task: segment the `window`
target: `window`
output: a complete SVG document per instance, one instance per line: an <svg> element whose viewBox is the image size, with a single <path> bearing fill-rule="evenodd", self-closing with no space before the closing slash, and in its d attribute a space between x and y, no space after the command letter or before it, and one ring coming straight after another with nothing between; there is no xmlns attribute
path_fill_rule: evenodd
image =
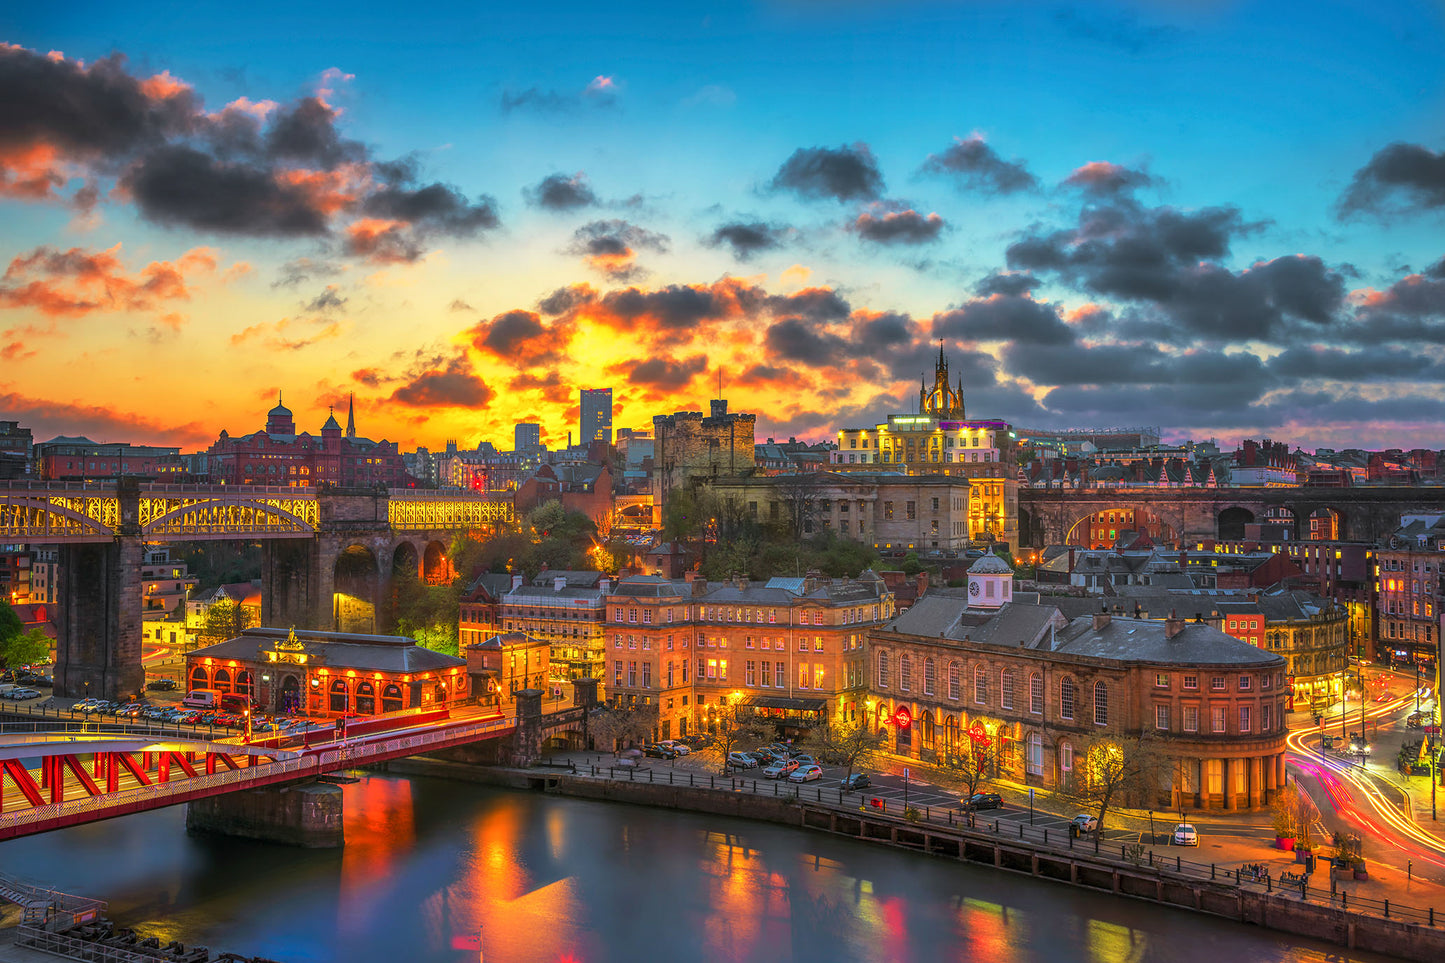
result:
<svg viewBox="0 0 1445 963"><path fill-rule="evenodd" d="M960 677L959 666L957 662L950 662L948 668L948 699L956 701L960 698Z"/></svg>
<svg viewBox="0 0 1445 963"><path fill-rule="evenodd" d="M674 664L672 660L667 661L666 680L666 684L669 689L674 685Z"/></svg>
<svg viewBox="0 0 1445 963"><path fill-rule="evenodd" d="M913 501L906 501L906 520L916 520L916 503Z"/></svg>
<svg viewBox="0 0 1445 963"><path fill-rule="evenodd" d="M1106 684L1102 681L1097 681L1094 687L1094 723L1098 726L1108 726L1108 694Z"/></svg>
<svg viewBox="0 0 1445 963"><path fill-rule="evenodd" d="M643 662L641 666L642 688L652 688L651 674L652 664L649 662Z"/></svg>
<svg viewBox="0 0 1445 963"><path fill-rule="evenodd" d="M1272 705L1268 702L1261 703L1261 732L1267 733L1272 729L1271 725Z"/></svg>
<svg viewBox="0 0 1445 963"><path fill-rule="evenodd" d="M1211 708L1212 724L1212 731L1216 733L1222 733L1226 731L1226 709L1222 706L1216 706Z"/></svg>
<svg viewBox="0 0 1445 963"><path fill-rule="evenodd" d="M1004 709L1012 709L1014 700L1014 674L1012 669L1003 669L1000 673L1000 707Z"/></svg>
<svg viewBox="0 0 1445 963"><path fill-rule="evenodd" d="M1169 706L1164 704L1157 704L1155 707L1155 725L1157 729L1167 731L1169 728Z"/></svg>
<svg viewBox="0 0 1445 963"><path fill-rule="evenodd" d="M754 660L747 660L745 663L745 684L750 687L756 685L756 668Z"/></svg>
<svg viewBox="0 0 1445 963"><path fill-rule="evenodd" d="M1187 690L1197 690L1198 686L1198 677L1195 675L1190 675L1186 674L1183 678L1183 688Z"/></svg>
<svg viewBox="0 0 1445 963"><path fill-rule="evenodd" d="M974 673L974 700L976 704L986 704L988 699L987 673L983 665L975 666Z"/></svg>
<svg viewBox="0 0 1445 963"><path fill-rule="evenodd" d="M630 687L636 687L637 665L637 661L628 661L627 684Z"/></svg>
<svg viewBox="0 0 1445 963"><path fill-rule="evenodd" d="M1044 683L1041 673L1035 672L1030 674L1029 683L1030 712L1041 716L1044 711Z"/></svg>
<svg viewBox="0 0 1445 963"><path fill-rule="evenodd" d="M1226 681L1224 676L1214 676L1211 680L1211 691L1223 691L1226 687Z"/></svg>
<svg viewBox="0 0 1445 963"><path fill-rule="evenodd" d="M1247 733L1251 732L1251 706L1247 705L1243 705L1239 707L1239 733Z"/></svg>
<svg viewBox="0 0 1445 963"><path fill-rule="evenodd" d="M1252 677L1246 674L1242 674L1239 678L1238 685L1240 691L1249 691L1252 687Z"/></svg>
<svg viewBox="0 0 1445 963"><path fill-rule="evenodd" d="M784 688L786 683L785 678L785 663L779 660L775 665L774 687L779 688Z"/></svg>
<svg viewBox="0 0 1445 963"><path fill-rule="evenodd" d="M1192 733L1198 731L1198 707L1194 706L1184 706L1182 710L1182 725L1183 731Z"/></svg>
<svg viewBox="0 0 1445 963"><path fill-rule="evenodd" d="M899 671L899 686L902 691L911 691L912 680L911 671L911 658L907 655L900 656Z"/></svg>
<svg viewBox="0 0 1445 963"><path fill-rule="evenodd" d="M1074 716L1074 711L1076 694L1075 685L1071 678L1065 677L1060 684L1060 714L1063 719L1072 720Z"/></svg>
<svg viewBox="0 0 1445 963"><path fill-rule="evenodd" d="M614 686L619 688L622 686L623 674L623 662L619 660L614 662Z"/></svg>
<svg viewBox="0 0 1445 963"><path fill-rule="evenodd" d="M1166 673L1156 673L1155 688L1169 688L1169 675Z"/></svg>
<svg viewBox="0 0 1445 963"><path fill-rule="evenodd" d="M820 663L815 663L813 674L813 689L821 689L824 685L824 666Z"/></svg>
<svg viewBox="0 0 1445 963"><path fill-rule="evenodd" d="M799 671L798 684L799 688L809 688L809 667L807 663L799 663L798 667Z"/></svg>
<svg viewBox="0 0 1445 963"><path fill-rule="evenodd" d="M1060 745L1059 753L1061 770L1065 772L1070 772L1073 767L1073 747L1067 741Z"/></svg>
<svg viewBox="0 0 1445 963"><path fill-rule="evenodd" d="M924 668L923 691L925 695L932 696L935 690L936 676L935 664L933 658L926 658L924 664Z"/></svg>
<svg viewBox="0 0 1445 963"><path fill-rule="evenodd" d="M1027 746L1027 772L1032 775L1042 775L1044 771L1044 749L1042 735L1037 732L1033 732L1028 735Z"/></svg>
<svg viewBox="0 0 1445 963"><path fill-rule="evenodd" d="M888 653L885 651L879 651L877 658L877 684L879 688L885 689L889 687L889 676Z"/></svg>
<svg viewBox="0 0 1445 963"><path fill-rule="evenodd" d="M1271 688L1272 678L1268 673L1261 676L1261 690L1267 690Z"/></svg>

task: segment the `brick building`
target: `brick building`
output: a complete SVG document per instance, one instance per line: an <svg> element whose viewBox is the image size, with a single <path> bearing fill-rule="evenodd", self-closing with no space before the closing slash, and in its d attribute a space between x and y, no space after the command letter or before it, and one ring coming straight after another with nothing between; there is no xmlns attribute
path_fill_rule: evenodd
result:
<svg viewBox="0 0 1445 963"><path fill-rule="evenodd" d="M1272 590L1213 600L1213 607L1223 617L1222 630L1239 639L1278 655L1286 660L1286 681L1291 698L1291 708L1322 707L1340 699L1343 689L1342 673L1348 660L1349 614L1347 609L1333 600L1310 592L1278 587Z"/></svg>
<svg viewBox="0 0 1445 963"><path fill-rule="evenodd" d="M405 487L412 483L396 443L362 438L355 435L354 404L348 415L348 425L344 432L332 413L316 438L308 432L297 434L292 412L279 401L277 405L268 412L265 429L248 435L232 437L224 429L207 453L211 481L223 484L304 487L324 485L367 488L378 486Z"/></svg>
<svg viewBox="0 0 1445 963"><path fill-rule="evenodd" d="M657 738L681 737L705 729L720 705L733 704L745 715L773 723L784 731L799 732L834 719L856 719L863 710L865 685L864 646L868 629L891 617L893 600L881 578L867 571L859 579L775 578L761 584L740 578L725 582L677 581L650 575L623 579L607 597L606 644L608 702L620 706L657 706Z"/></svg>
<svg viewBox="0 0 1445 963"><path fill-rule="evenodd" d="M1379 632L1378 651L1384 662L1404 665L1418 664L1433 677L1439 658L1441 625L1442 579L1445 575L1445 516L1413 516L1402 519L1404 523L1376 553L1378 568L1378 590L1376 617Z"/></svg>

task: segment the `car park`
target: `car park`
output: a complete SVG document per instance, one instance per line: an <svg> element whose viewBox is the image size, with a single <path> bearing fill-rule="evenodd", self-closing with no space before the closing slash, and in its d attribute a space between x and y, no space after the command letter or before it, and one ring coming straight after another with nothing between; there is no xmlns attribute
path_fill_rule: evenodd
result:
<svg viewBox="0 0 1445 963"><path fill-rule="evenodd" d="M798 764L790 760L774 762L763 769L762 774L765 778L776 779L782 778L789 775L798 768Z"/></svg>
<svg viewBox="0 0 1445 963"><path fill-rule="evenodd" d="M1071 830L1081 835L1095 832L1098 827L1098 822L1097 817L1089 814L1078 814L1072 818L1070 824Z"/></svg>
<svg viewBox="0 0 1445 963"><path fill-rule="evenodd" d="M1199 837L1194 826L1187 823L1181 823L1176 825L1173 832L1172 841L1173 845L1188 846L1199 846Z"/></svg>
<svg viewBox="0 0 1445 963"><path fill-rule="evenodd" d="M819 779L822 775L822 771L821 767L815 764L799 766L787 777L790 782L802 783Z"/></svg>
<svg viewBox="0 0 1445 963"><path fill-rule="evenodd" d="M864 773L854 773L840 781L840 788L844 791L857 791L871 786L871 781L868 775Z"/></svg>
<svg viewBox="0 0 1445 963"><path fill-rule="evenodd" d="M727 763L734 768L741 769L757 768L758 762L750 755L743 752L735 751L729 753L727 759Z"/></svg>
<svg viewBox="0 0 1445 963"><path fill-rule="evenodd" d="M968 811L978 811L1002 808L1002 799L998 793L986 792L980 792L972 795L962 803L962 808Z"/></svg>

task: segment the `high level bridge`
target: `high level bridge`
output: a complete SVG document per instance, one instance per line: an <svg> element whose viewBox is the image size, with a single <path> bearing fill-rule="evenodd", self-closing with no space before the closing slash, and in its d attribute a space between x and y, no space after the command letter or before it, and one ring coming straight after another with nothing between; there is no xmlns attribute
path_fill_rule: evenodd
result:
<svg viewBox="0 0 1445 963"><path fill-rule="evenodd" d="M142 565L145 544L210 540L260 540L263 546L262 623L344 631L372 632L387 621L385 581L404 572L436 583L451 577L446 553L453 534L490 531L513 518L512 502L500 497L465 491L328 489L150 484L123 479L118 482L25 482L0 485L0 542L58 545L60 558L54 619L58 633L55 684L56 695L101 694L112 697L141 689Z"/></svg>

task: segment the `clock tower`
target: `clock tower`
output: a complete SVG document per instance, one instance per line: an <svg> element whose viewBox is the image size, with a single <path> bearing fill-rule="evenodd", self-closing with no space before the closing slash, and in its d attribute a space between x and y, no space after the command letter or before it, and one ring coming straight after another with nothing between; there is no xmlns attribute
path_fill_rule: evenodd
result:
<svg viewBox="0 0 1445 963"><path fill-rule="evenodd" d="M969 607L975 609L998 609L1012 600L1013 573L1011 567L1000 557L991 553L981 557L968 568Z"/></svg>

